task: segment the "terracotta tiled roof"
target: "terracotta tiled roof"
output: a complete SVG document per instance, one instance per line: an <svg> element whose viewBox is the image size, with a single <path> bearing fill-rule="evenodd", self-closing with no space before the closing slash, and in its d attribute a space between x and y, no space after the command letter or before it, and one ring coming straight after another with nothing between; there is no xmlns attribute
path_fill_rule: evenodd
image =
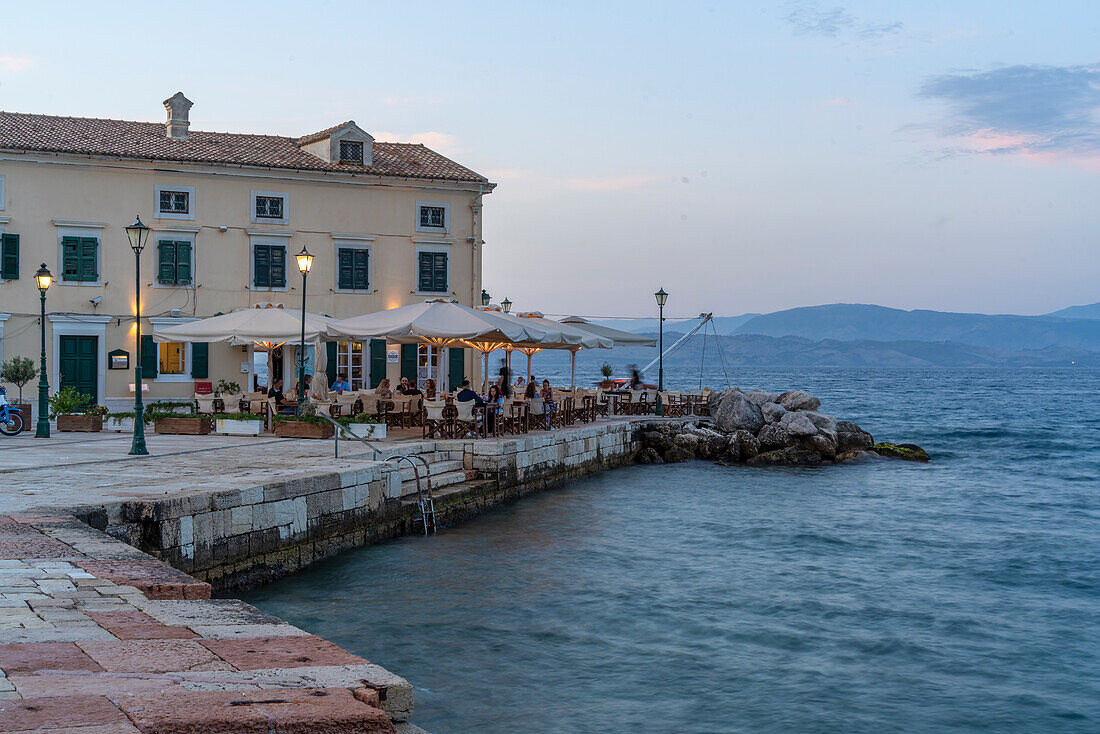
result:
<svg viewBox="0 0 1100 734"><path fill-rule="evenodd" d="M117 157L121 158L253 166L286 169L486 183L487 178L419 144L375 142L373 146L373 163L369 166L341 163L328 163L301 149L303 139L317 140L347 123L301 138L264 135L190 131L187 141L166 138L165 124L115 120L0 112L0 148L4 149Z"/></svg>
<svg viewBox="0 0 1100 734"><path fill-rule="evenodd" d="M297 145L304 146L313 142L321 140L328 137L334 132L348 125L353 125L354 121L346 121L320 131L303 136L297 139Z"/></svg>

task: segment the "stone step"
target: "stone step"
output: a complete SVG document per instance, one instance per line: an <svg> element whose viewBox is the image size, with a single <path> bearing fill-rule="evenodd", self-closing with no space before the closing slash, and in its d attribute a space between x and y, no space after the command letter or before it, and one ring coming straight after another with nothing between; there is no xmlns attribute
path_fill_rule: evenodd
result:
<svg viewBox="0 0 1100 734"><path fill-rule="evenodd" d="M442 462L432 466L431 475L431 487L434 491L438 489L465 481L466 475L462 467L462 462ZM416 483L410 474L410 478L402 483L402 496L415 495L417 490ZM428 487L422 475L421 480L423 489Z"/></svg>

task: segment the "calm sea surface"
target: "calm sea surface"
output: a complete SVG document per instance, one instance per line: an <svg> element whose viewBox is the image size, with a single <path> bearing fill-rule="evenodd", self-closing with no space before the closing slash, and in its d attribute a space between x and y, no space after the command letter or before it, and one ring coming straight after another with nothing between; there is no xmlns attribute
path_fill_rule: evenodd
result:
<svg viewBox="0 0 1100 734"><path fill-rule="evenodd" d="M881 439L921 443L934 457L928 466L886 461L813 469L753 469L700 463L618 469L519 501L431 538L411 538L350 552L244 596L247 600L407 677L417 689L415 722L433 732L1100 732L1100 371L815 370L737 372L741 387L805 388L822 397L826 412L855 421Z"/></svg>

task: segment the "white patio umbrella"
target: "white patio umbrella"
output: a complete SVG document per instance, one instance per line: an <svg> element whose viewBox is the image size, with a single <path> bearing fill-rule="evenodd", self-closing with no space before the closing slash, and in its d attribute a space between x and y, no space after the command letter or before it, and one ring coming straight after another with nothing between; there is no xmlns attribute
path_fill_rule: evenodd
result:
<svg viewBox="0 0 1100 734"><path fill-rule="evenodd" d="M582 317L576 316L568 316L560 320L561 324L566 324L574 328L600 336L612 339L615 346L642 346L653 347L657 346L657 339L638 334L591 323Z"/></svg>
<svg viewBox="0 0 1100 734"><path fill-rule="evenodd" d="M518 319L525 323L533 324L547 332L547 336L536 343L520 344L515 347L527 356L527 380L531 379L531 361L534 354L545 349L569 349L571 359L571 388L575 388L575 360L577 350L587 348L611 348L615 345L613 339L580 329L574 325L547 319L539 311L507 315L512 318Z"/></svg>
<svg viewBox="0 0 1100 734"><path fill-rule="evenodd" d="M395 343L419 343L438 348L459 344L481 351L485 358L486 381L488 369L488 353L505 345L520 342L536 342L548 335L545 331L506 316L498 312L473 308L449 299L431 299L423 302L358 316L334 322L330 327L333 333L357 340L383 338Z"/></svg>
<svg viewBox="0 0 1100 734"><path fill-rule="evenodd" d="M226 343L237 346L248 345L249 382L251 386L253 353L256 349L269 352L286 343L298 344L302 335L302 311L269 305L261 307L241 308L228 313L173 326L155 327L152 337L155 342L201 342ZM319 342L330 335L329 325L336 320L326 316L305 312L305 341L314 347L316 373L322 367L319 363L321 350L317 349Z"/></svg>

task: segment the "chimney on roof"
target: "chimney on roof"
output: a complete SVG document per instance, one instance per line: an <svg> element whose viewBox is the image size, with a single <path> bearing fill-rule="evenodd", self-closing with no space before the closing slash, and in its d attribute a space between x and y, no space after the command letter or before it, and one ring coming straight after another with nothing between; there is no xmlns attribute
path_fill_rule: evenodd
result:
<svg viewBox="0 0 1100 734"><path fill-rule="evenodd" d="M172 140L188 140L189 116L189 111L193 103L184 96L182 92L178 92L163 103L168 113L168 118L166 128L166 136Z"/></svg>

